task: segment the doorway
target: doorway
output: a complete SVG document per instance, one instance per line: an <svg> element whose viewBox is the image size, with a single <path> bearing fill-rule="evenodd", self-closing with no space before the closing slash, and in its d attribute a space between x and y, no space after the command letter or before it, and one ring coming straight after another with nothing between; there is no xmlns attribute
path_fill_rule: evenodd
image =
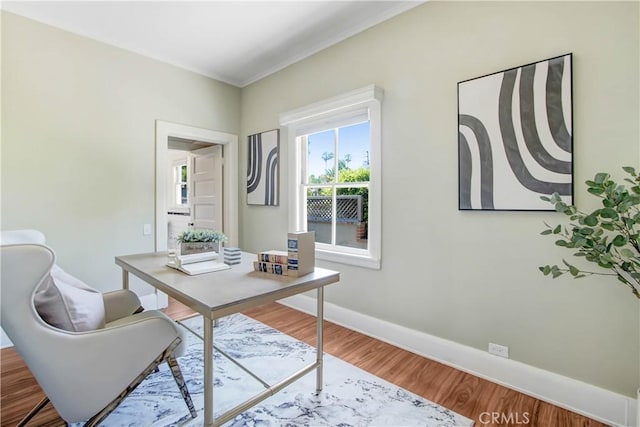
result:
<svg viewBox="0 0 640 427"><path fill-rule="evenodd" d="M157 120L156 127L156 215L155 251L165 251L168 247L168 211L169 161L170 146L174 149L180 147L184 149L197 147L202 148L217 145L222 147L221 162L223 182L222 187L222 231L228 238L228 246L238 246L238 203L237 199L238 191L237 165L238 139L237 135Z"/></svg>

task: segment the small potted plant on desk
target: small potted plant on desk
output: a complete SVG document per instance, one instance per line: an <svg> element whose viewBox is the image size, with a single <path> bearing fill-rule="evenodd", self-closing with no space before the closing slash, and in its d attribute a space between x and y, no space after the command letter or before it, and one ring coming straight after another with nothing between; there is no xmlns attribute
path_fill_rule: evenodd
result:
<svg viewBox="0 0 640 427"><path fill-rule="evenodd" d="M222 232L211 230L191 230L181 233L178 237L180 255L186 255L204 252L215 252L219 253L222 244L228 239Z"/></svg>

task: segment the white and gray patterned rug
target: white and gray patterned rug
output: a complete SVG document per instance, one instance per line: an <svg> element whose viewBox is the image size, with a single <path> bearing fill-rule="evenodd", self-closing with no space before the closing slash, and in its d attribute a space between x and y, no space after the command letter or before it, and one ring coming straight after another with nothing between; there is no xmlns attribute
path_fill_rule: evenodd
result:
<svg viewBox="0 0 640 427"><path fill-rule="evenodd" d="M231 427L250 426L405 426L472 426L473 421L394 385L330 355L324 354L324 388L320 395L315 394L315 370L226 424ZM161 427L170 426L201 426L203 422L203 345L200 339L189 332L187 354L178 360L198 414L198 418L192 419L166 364L162 365L159 372L153 373L102 423L104 427L145 426ZM315 360L315 349L248 317L238 314L220 320L219 326L214 329L214 343L270 384L277 383ZM215 357L214 412L217 416L263 390L262 385L216 351ZM202 319L198 316L184 323L202 335Z"/></svg>

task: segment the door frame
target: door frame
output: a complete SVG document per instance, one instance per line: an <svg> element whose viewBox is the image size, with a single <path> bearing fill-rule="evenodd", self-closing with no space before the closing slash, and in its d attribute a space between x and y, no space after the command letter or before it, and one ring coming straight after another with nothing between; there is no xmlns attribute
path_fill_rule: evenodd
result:
<svg viewBox="0 0 640 427"><path fill-rule="evenodd" d="M155 190L156 209L155 220L155 251L166 251L168 246L167 213L168 206L167 202L168 168L168 137L174 137L215 144L223 145L223 232L228 238L228 246L238 246L238 176L237 172L238 158L238 136L232 134L159 120L156 120L156 150L155 173L156 177Z"/></svg>

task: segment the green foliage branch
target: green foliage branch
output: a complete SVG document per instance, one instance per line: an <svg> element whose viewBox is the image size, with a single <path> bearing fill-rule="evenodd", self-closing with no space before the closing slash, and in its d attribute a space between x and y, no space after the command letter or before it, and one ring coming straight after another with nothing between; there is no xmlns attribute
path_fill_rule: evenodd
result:
<svg viewBox="0 0 640 427"><path fill-rule="evenodd" d="M337 188L337 195L358 195L362 197L363 215L362 220L368 227L368 201L369 189L362 187L352 187L348 188ZM339 177L339 182L368 182L370 179L370 170L367 168L359 168L354 170L348 169L340 170Z"/></svg>
<svg viewBox="0 0 640 427"><path fill-rule="evenodd" d="M576 279L592 275L608 275L617 277L619 281L628 286L636 297L640 299L640 248L638 240L640 229L640 178L633 167L622 167L628 176L624 180L632 185L628 186L613 181L608 173L597 173L593 180L586 181L587 192L602 200L602 207L590 212L579 211L575 206L566 204L557 193L542 199L554 205L555 210L568 216L571 222L568 226L545 224L547 228L540 234L558 237L555 245L576 251L573 255L595 264L609 272L583 270L564 260L564 266L548 265L538 267L543 274L555 278L568 273Z"/></svg>
<svg viewBox="0 0 640 427"><path fill-rule="evenodd" d="M226 242L228 237L221 232L210 230L189 230L180 234L177 238L179 242Z"/></svg>

